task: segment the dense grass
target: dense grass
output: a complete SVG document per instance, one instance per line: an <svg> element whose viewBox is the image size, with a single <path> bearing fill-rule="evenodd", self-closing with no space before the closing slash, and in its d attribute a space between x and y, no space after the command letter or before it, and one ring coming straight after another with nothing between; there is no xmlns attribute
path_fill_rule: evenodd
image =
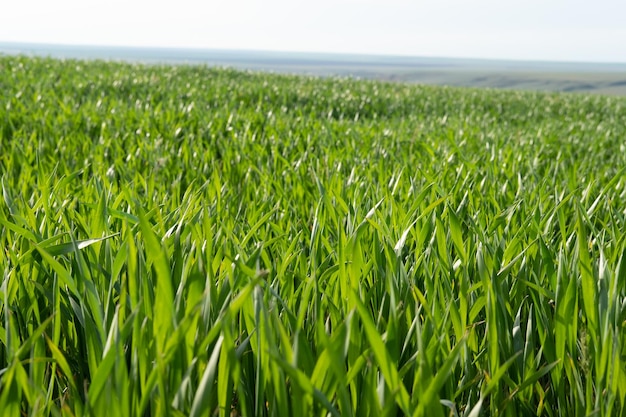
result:
<svg viewBox="0 0 626 417"><path fill-rule="evenodd" d="M246 416L485 415L626 415L626 101L618 98L468 90L256 74L185 66L168 67L0 57L0 247L0 409L3 415L242 415Z"/></svg>

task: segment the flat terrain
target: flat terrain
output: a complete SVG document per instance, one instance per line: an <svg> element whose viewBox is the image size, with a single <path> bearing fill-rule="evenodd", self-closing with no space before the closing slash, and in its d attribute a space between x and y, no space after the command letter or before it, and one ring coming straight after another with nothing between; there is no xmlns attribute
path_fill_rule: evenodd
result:
<svg viewBox="0 0 626 417"><path fill-rule="evenodd" d="M197 66L0 57L0 414L10 416L435 416L625 416L626 409L626 97L456 88L335 78L291 76Z"/></svg>
<svg viewBox="0 0 626 417"><path fill-rule="evenodd" d="M175 49L69 46L21 44L0 44L0 53L71 58L116 60L151 63L177 63L202 64L240 69L321 76L346 76L377 80L386 80L437 85L586 93L613 95L626 95L626 64L600 64L511 61L381 56L242 51Z"/></svg>

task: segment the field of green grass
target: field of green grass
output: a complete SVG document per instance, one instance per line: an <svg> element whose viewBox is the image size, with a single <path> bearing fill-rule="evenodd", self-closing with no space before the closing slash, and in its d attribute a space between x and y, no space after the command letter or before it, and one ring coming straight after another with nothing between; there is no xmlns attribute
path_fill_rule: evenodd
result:
<svg viewBox="0 0 626 417"><path fill-rule="evenodd" d="M0 271L0 410L3 416L486 416L490 415L597 416L626 415L626 98L462 89L249 73L190 66L149 66L0 56Z"/></svg>

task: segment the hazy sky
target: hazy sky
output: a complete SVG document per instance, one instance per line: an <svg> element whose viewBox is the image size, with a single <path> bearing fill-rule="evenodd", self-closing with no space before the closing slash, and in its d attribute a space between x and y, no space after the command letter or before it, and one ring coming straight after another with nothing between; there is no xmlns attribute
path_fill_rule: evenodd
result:
<svg viewBox="0 0 626 417"><path fill-rule="evenodd" d="M0 42L39 42L73 44L186 47L317 52L328 52L457 57L626 62L626 0L323 0L309 1L285 0L149 0L6 0L0 10Z"/></svg>

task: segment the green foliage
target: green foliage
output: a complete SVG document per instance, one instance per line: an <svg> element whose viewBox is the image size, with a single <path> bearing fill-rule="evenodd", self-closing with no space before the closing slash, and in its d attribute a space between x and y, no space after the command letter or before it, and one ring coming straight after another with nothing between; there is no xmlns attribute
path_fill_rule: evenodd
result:
<svg viewBox="0 0 626 417"><path fill-rule="evenodd" d="M626 151L626 100L604 97L472 90L248 73L191 66L158 66L0 57L0 247L0 410L7 415L104 416L114 415L327 416L626 415Z"/></svg>

